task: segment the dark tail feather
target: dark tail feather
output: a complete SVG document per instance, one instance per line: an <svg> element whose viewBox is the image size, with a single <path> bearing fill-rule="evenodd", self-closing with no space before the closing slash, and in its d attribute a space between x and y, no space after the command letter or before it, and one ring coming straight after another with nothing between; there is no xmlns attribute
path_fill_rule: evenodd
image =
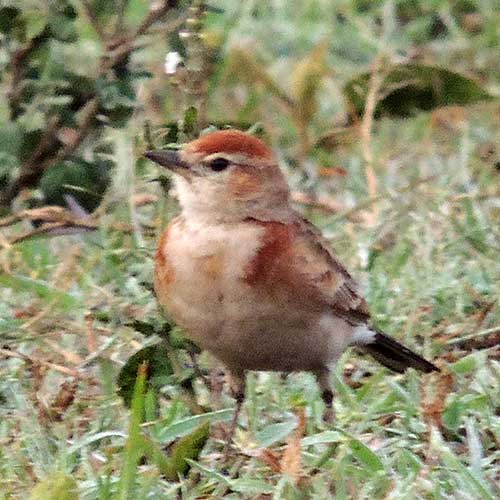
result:
<svg viewBox="0 0 500 500"><path fill-rule="evenodd" d="M423 358L392 338L378 331L374 337L372 342L368 344L364 344L360 347L371 355L379 362L390 369L399 373L403 373L406 369L411 367L423 372L428 373L435 371L439 371L438 367Z"/></svg>

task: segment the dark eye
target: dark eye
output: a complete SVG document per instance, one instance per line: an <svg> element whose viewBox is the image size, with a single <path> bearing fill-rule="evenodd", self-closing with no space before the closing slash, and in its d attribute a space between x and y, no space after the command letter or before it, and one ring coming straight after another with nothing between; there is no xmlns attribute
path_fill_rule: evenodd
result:
<svg viewBox="0 0 500 500"><path fill-rule="evenodd" d="M219 172L225 170L229 165L229 160L226 159L221 157L222 158L216 158L210 161L209 165L210 169L216 172Z"/></svg>

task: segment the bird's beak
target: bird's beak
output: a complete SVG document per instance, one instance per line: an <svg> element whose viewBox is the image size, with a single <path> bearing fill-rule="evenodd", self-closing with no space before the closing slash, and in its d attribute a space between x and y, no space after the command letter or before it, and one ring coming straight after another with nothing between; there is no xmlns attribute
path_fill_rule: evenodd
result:
<svg viewBox="0 0 500 500"><path fill-rule="evenodd" d="M182 174L188 172L190 168L189 164L184 161L180 158L179 152L174 150L160 150L156 151L148 151L144 153L145 157L157 163L162 166L167 168L175 173Z"/></svg>

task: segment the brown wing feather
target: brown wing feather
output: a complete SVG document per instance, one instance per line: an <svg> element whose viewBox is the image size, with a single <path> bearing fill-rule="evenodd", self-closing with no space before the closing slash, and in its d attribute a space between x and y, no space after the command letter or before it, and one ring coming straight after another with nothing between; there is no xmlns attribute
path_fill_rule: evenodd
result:
<svg viewBox="0 0 500 500"><path fill-rule="evenodd" d="M298 222L299 232L298 238L300 238L303 255L308 255L309 260L314 262L316 266L311 266L312 274L308 271L309 279L316 285L326 301L337 315L343 318L352 325L359 325L367 322L370 317L368 306L364 298L359 294L357 283L341 263L330 248L328 243L315 226L301 217Z"/></svg>
<svg viewBox="0 0 500 500"><path fill-rule="evenodd" d="M367 303L358 293L355 281L329 248L327 242L313 225L297 215L293 222L287 223L259 221L252 218L251 222L262 225L265 229L261 247L247 268L245 280L255 285L259 284L277 289L281 286L300 295L299 299L306 303L310 307L322 309L330 306L335 313L354 326L368 322L369 317Z"/></svg>
<svg viewBox="0 0 500 500"><path fill-rule="evenodd" d="M312 224L298 216L292 223L252 221L263 226L265 229L261 247L247 269L246 281L252 285L261 286L271 294L275 292L287 295L293 295L298 304L310 310L322 311L329 307L337 316L354 326L367 325L374 335L371 339L359 346L389 368L400 373L410 366L426 373L439 369L420 356L385 334L369 326L370 315L366 301L358 292L356 282L330 249L327 242Z"/></svg>

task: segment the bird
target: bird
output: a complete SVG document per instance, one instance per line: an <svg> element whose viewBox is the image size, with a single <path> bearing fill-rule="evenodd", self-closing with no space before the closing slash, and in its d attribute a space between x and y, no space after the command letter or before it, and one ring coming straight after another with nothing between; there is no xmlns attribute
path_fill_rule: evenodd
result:
<svg viewBox="0 0 500 500"><path fill-rule="evenodd" d="M208 133L176 149L146 151L145 157L173 172L174 186L181 210L180 215L173 219L160 237L155 258L154 289L159 304L193 342L223 363L229 376L229 385L236 402L232 428L233 433L244 400L245 376L248 371L310 372L316 375L325 409L325 415L333 415L333 393L330 374L337 360L349 346L357 346L371 355L384 366L400 374L410 367L425 373L440 371L436 366L380 330L372 323L368 306L355 280L343 265L319 230L296 211L291 202L289 186L271 149L260 139L235 128Z"/></svg>

